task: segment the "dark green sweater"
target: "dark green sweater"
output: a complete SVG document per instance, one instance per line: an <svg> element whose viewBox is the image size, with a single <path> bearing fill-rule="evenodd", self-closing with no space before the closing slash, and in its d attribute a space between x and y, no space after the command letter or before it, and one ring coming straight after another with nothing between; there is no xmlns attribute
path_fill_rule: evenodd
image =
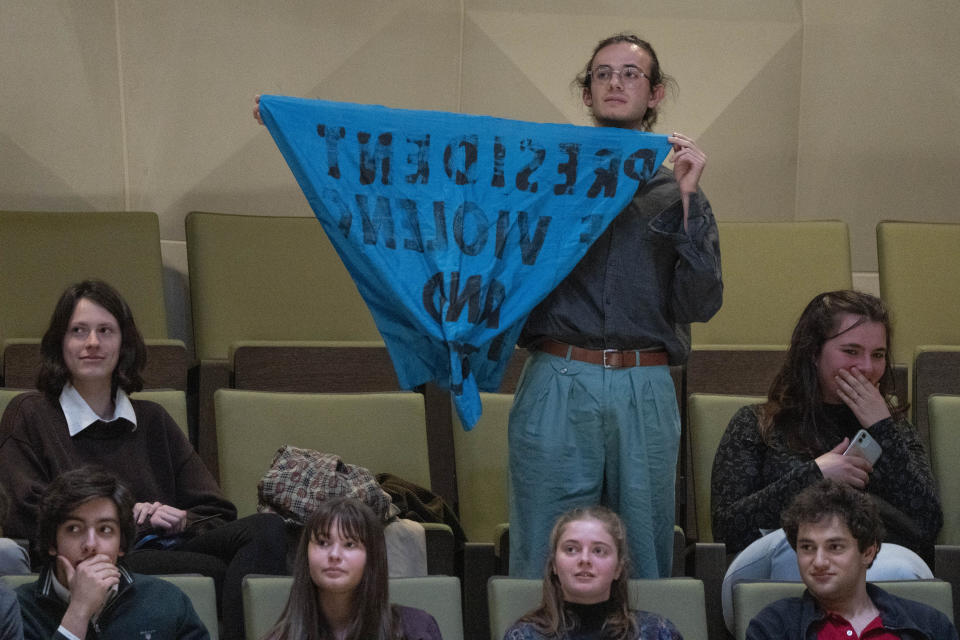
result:
<svg viewBox="0 0 960 640"><path fill-rule="evenodd" d="M121 580L117 593L102 610L96 622L90 624L86 638L154 640L181 639L204 640L210 637L187 596L173 584L155 577L131 573L121 566ZM46 566L36 582L23 585L16 590L23 619L24 640L61 639L67 637L57 632L68 605L58 597L53 588L53 572Z"/></svg>

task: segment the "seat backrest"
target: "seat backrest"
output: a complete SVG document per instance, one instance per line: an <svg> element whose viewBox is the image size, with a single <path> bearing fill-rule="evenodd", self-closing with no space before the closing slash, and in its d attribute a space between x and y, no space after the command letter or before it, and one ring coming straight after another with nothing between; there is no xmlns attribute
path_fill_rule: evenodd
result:
<svg viewBox="0 0 960 640"><path fill-rule="evenodd" d="M131 398L135 399L151 401L161 405L171 416L187 437L189 437L189 425L186 392L178 390L145 390L131 394Z"/></svg>
<svg viewBox="0 0 960 640"><path fill-rule="evenodd" d="M880 295L890 310L893 329L893 359L895 363L911 364L917 345L960 345L960 264L957 260L957 252L960 245L960 223L948 224L883 221L876 225Z"/></svg>
<svg viewBox="0 0 960 640"><path fill-rule="evenodd" d="M956 464L960 457L960 395L933 395L928 400L930 435L931 441L930 452L933 471L939 490L944 522L937 539L939 544L960 545L960 494L957 490L960 485L960 467Z"/></svg>
<svg viewBox="0 0 960 640"><path fill-rule="evenodd" d="M374 473L388 472L424 487L430 487L424 403L421 394L409 392L341 394L263 392L221 389L214 393L221 487L227 497L237 506L240 517L255 512L257 501L257 483L269 467L276 451L287 444L337 454L347 463L365 467Z"/></svg>
<svg viewBox="0 0 960 640"><path fill-rule="evenodd" d="M724 289L723 307L708 323L695 323L691 328L693 345L785 345L789 343L793 328L801 312L815 294L825 291L850 288L852 284L849 233L846 223L837 221L804 221L800 222L718 222L722 254Z"/></svg>
<svg viewBox="0 0 960 640"><path fill-rule="evenodd" d="M945 394L960 395L960 345L919 345L916 350L913 361L913 384L912 407L915 425L923 438L927 451L931 454L929 406L928 399L935 394Z"/></svg>
<svg viewBox="0 0 960 640"><path fill-rule="evenodd" d="M67 286L80 280L93 278L105 280L118 290L131 307L139 330L145 338L167 338L167 330L158 216L152 212L24 212L0 211L0 299L6 303L0 306L0 342L9 338L40 338L46 329L56 302Z"/></svg>
<svg viewBox="0 0 960 640"><path fill-rule="evenodd" d="M233 365L234 388L248 390L337 393L395 391L401 390L388 352L382 341L237 341L231 346L229 358Z"/></svg>
<svg viewBox="0 0 960 640"><path fill-rule="evenodd" d="M170 582L176 586L188 596L201 621L207 629L212 640L216 640L218 636L218 623L215 586L212 577L189 574L179 574L177 575L161 575L155 576ZM11 589L36 581L38 578L38 574L25 574L23 575L5 575L0 577Z"/></svg>
<svg viewBox="0 0 960 640"><path fill-rule="evenodd" d="M38 574L31 573L29 574L24 574L4 575L0 576L0 581L4 581L10 589L15 589L24 584L27 584L36 581L38 578Z"/></svg>
<svg viewBox="0 0 960 640"><path fill-rule="evenodd" d="M688 429L690 438L695 500L697 540L701 542L713 542L712 533L710 504L711 496L711 476L714 458L721 438L730 420L740 407L765 401L765 396L738 396L707 394L692 394L688 400Z"/></svg>
<svg viewBox="0 0 960 640"><path fill-rule="evenodd" d="M483 415L471 431L465 431L458 418L454 417L453 432L457 483L460 511L460 519L469 540L473 542L495 542L497 526L509 520L508 497L508 460L507 429L509 414L513 401L513 395L502 393L481 393Z"/></svg>
<svg viewBox="0 0 960 640"><path fill-rule="evenodd" d="M784 598L800 597L806 588L802 582L784 582L759 581L755 582L740 582L733 587L734 625L734 636L736 640L745 640L748 623L766 606ZM922 602L937 609L953 619L952 589L949 582L937 580L910 580L908 581L888 581L874 583L879 587L898 597Z"/></svg>
<svg viewBox="0 0 960 640"><path fill-rule="evenodd" d="M226 359L232 342L243 340L381 340L372 318L353 281L316 218L255 216L192 212L186 218L186 234L196 354L200 360Z"/></svg>
<svg viewBox="0 0 960 640"><path fill-rule="evenodd" d="M390 578L390 599L392 603L423 609L436 618L442 637L446 640L462 640L463 636L459 581L456 577L431 576L422 578ZM285 606L293 580L291 576L247 576L243 579L243 604L247 638L262 638L277 621Z"/></svg>
<svg viewBox="0 0 960 640"><path fill-rule="evenodd" d="M157 576L175 585L189 597L197 613L210 635L211 640L216 640L218 636L218 624L216 591L213 578L206 576L183 574L163 575Z"/></svg>
<svg viewBox="0 0 960 640"><path fill-rule="evenodd" d="M463 640L463 621L460 582L458 578L450 576L429 576L413 578L390 578L390 599L392 603L422 609L433 615L437 621L442 637L446 640Z"/></svg>
<svg viewBox="0 0 960 640"><path fill-rule="evenodd" d="M653 580L629 580L631 607L659 614L672 621L686 640L707 640L707 632L703 583L699 580L688 578L669 578ZM488 593L491 640L502 640L507 629L523 615L540 604L542 580L536 579L524 579L500 577L492 577L488 584Z"/></svg>
<svg viewBox="0 0 960 640"><path fill-rule="evenodd" d="M182 340L161 338L146 338L145 342L147 351L147 359L142 375L145 388L158 389L178 389L185 390L187 386L188 357L185 345ZM35 385L42 360L41 351L41 338L10 338L4 342L0 373L4 386L18 388L31 388Z"/></svg>
<svg viewBox="0 0 960 640"><path fill-rule="evenodd" d="M694 393L742 395L755 395L766 394L774 377L785 361L786 351L784 347L765 345L744 345L740 347L720 347L711 345L692 349L686 364L686 391L688 396Z"/></svg>

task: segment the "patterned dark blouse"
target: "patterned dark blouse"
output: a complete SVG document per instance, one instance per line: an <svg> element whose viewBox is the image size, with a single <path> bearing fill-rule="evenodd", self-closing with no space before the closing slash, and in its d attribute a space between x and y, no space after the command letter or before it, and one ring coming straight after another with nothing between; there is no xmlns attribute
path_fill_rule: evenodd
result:
<svg viewBox="0 0 960 640"><path fill-rule="evenodd" d="M758 405L742 407L731 420L720 442L713 465L711 498L713 535L715 540L725 542L728 552L738 552L760 537L762 529L772 530L780 527L780 513L801 490L821 479L822 475L812 456L791 451L776 436L772 447L762 440L759 432ZM911 548L930 563L934 541L943 521L942 511L928 457L914 427L904 420L889 418L870 426L869 431L884 450L870 475L866 490L875 498L887 529L885 540ZM829 424L825 439L833 448L845 437L851 437L861 428L853 413L844 405L837 406L827 405Z"/></svg>

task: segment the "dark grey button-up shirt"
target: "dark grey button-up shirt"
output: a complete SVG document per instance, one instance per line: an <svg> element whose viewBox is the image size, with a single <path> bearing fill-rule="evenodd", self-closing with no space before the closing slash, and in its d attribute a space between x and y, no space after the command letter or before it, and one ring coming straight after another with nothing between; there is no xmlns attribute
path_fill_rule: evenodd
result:
<svg viewBox="0 0 960 640"><path fill-rule="evenodd" d="M690 348L689 322L706 322L721 307L723 290L717 225L706 197L699 191L690 197L687 230L683 230L683 210L680 192L670 170L662 167L650 181L639 189L631 202L597 239L574 269L530 315L519 341L520 346L532 347L546 338L590 349L666 349L671 366L686 361Z"/></svg>

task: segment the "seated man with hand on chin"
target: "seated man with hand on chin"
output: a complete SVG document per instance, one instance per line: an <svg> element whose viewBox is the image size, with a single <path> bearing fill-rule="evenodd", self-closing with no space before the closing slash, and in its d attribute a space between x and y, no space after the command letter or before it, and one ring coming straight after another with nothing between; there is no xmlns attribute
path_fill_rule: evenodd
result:
<svg viewBox="0 0 960 640"><path fill-rule="evenodd" d="M156 577L130 573L119 561L129 549L137 532L133 514L134 499L130 489L114 476L99 467L85 466L62 474L49 485L40 506L37 546L49 556L36 582L23 585L16 590L23 619L24 638L82 640L88 636L99 638L158 638L202 640L210 636L186 595L173 584Z"/></svg>

